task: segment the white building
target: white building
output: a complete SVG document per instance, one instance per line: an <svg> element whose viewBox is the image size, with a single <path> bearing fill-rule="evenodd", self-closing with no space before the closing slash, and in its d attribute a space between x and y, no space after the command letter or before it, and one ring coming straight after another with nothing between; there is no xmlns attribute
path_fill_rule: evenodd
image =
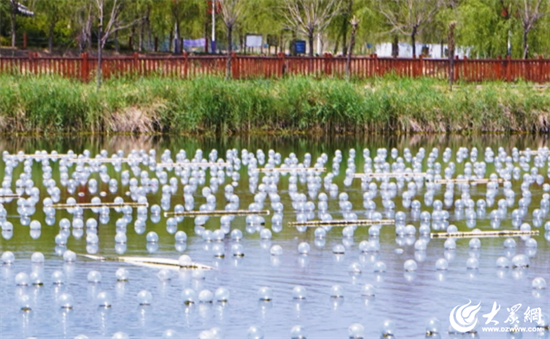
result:
<svg viewBox="0 0 550 339"><path fill-rule="evenodd" d="M432 44L416 43L416 52L417 56L424 54L428 58L432 58L436 59L447 58L446 53L448 48L446 44ZM392 57L392 43L382 43L375 45L375 52L378 57ZM398 43L399 51L398 57L407 58L412 58L412 45L404 42ZM455 55L461 58L470 56L470 48L457 47L455 51Z"/></svg>

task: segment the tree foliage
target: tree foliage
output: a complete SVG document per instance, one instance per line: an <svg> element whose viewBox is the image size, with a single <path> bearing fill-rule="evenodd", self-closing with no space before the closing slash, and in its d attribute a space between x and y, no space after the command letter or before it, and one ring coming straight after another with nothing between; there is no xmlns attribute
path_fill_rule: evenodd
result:
<svg viewBox="0 0 550 339"><path fill-rule="evenodd" d="M237 45L237 51L242 52L246 33L261 34L269 45L278 47L278 51L286 51L290 39L305 39L309 41L309 54L313 56L315 40L320 39L322 48L315 53L331 52L344 55L348 52L351 27L350 20L354 16L361 22L356 31L356 53L375 52L366 48L380 42L437 43L447 44L449 22L455 22L455 41L458 48L469 48L471 56L487 58L510 55L515 58L550 56L550 0L210 0L102 0L107 9L106 16L116 3L118 11L109 34L103 35L101 43L108 49L145 52L153 50L158 43L158 49L174 51L174 40L204 38L210 41L213 22L211 14L212 1L216 4L215 33L220 52L227 52ZM20 48L22 33L27 33L30 45L59 53L72 49L93 52L97 48L99 23L97 12L96 0L17 0L36 14L32 17L12 16L12 0L0 0L0 43L4 46L11 44L11 38L18 37L14 44ZM232 4L243 4L234 18L226 11L233 8Z"/></svg>

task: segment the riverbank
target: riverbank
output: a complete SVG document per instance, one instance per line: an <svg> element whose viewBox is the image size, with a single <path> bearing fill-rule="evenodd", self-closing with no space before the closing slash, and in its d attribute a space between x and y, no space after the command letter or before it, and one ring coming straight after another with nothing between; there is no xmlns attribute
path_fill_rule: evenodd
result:
<svg viewBox="0 0 550 339"><path fill-rule="evenodd" d="M461 83L450 92L446 82L432 79L389 78L347 81L338 79L318 79L299 77L271 80L226 81L220 78L208 77L185 81L167 78L130 78L105 81L101 89L97 90L94 83L83 83L54 76L35 77L0 75L0 133L67 133L80 132L103 133L302 133L395 132L399 133L420 132L474 133L479 132L547 132L550 124L550 89L527 83L486 82L482 84Z"/></svg>

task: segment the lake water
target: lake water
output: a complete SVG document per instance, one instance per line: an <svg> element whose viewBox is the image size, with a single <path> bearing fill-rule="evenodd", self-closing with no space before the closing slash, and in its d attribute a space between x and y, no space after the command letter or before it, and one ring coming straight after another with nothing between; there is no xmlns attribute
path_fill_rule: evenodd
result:
<svg viewBox="0 0 550 339"><path fill-rule="evenodd" d="M34 160L28 174L40 192L35 212L27 218L21 217L17 199L2 202L7 221L13 225L13 232L3 230L0 240L0 254L10 250L16 256L13 265L0 264L0 338L72 338L81 334L91 338L110 338L122 331L131 338L163 338L172 329L173 338L222 338L246 338L251 325L259 328L267 339L299 337L296 326L302 326L302 338L349 338L348 328L354 323L364 326L364 338L380 338L386 328L398 338L425 338L427 321L435 317L441 322L435 338L549 338L549 331L518 333L487 333L489 327L507 327L517 318L516 326L531 331L537 326L537 312L550 313L550 300L547 289L533 289L532 281L540 276L550 283L550 231L546 230L548 202L548 155L514 155L513 148L537 150L548 145L547 137L522 136L418 136L406 137L388 136L304 137L238 137L212 138L141 136L32 138L3 136L0 142L0 151L31 154L40 151L82 154L87 149L91 158L105 149L110 157L119 150L125 158L134 150L156 150L155 161L160 163L164 151L170 149L173 162L182 149L191 160L200 148L206 161L214 148L219 158L226 159L226 151L235 149L242 166L237 170L225 170L214 193L216 210L226 208L225 186L231 185L239 200L239 209L248 209L250 204L263 199L259 191L269 185L272 174L248 172L255 160L259 168L266 166L256 151L262 150L267 163L270 149L280 154L283 161L293 152L300 164L309 152L312 166L326 153L325 173L312 174L277 174L276 192L283 206L283 224L272 225L273 205L267 193L261 209L270 210L264 225L247 225L245 216L236 216L229 228L241 230L244 237L237 242L229 233L221 240L206 241L201 232L219 230L221 217L210 217L203 226L196 229L194 218L187 217L175 227L167 227L166 216L152 217L152 205L167 205L163 211L173 211L177 204L186 204L181 172L164 170L169 191L171 178L176 178L175 189L163 199L162 179L157 192L146 194L149 206L144 228L136 210L128 215L111 209L108 219L86 209L81 220L97 219L98 245L87 243L88 226L60 229L60 221L66 217L72 224L75 217L66 210L58 210L48 226L42 200L50 196L44 182L50 173L60 191L60 203L72 197L78 202L88 202L99 195L104 203L119 197L130 203L130 184L124 184L125 171L141 185L143 174L133 171L127 162L118 167L109 162L92 170L90 177L98 181L97 190L91 193L88 184L61 182L60 159L46 167ZM377 187L373 210L364 208L364 193L374 191L360 179L346 180L346 172L363 173L365 164L364 149L370 150L371 170L401 162L408 168L413 167L405 149L422 164L417 173L433 169L444 178L449 164L454 163L453 179L472 169L482 171L485 178L499 170L502 176L508 159L511 186L506 190L502 182L490 198L485 184L454 186L450 205L442 204L449 217L433 221L434 205L445 201L447 189L445 183L429 189L424 181L409 200L418 200L422 206L417 211L405 204L414 180L391 178L387 190L381 179L371 179ZM333 226L322 239L316 236L315 228L299 229L287 224L300 218L318 219L328 213L333 219L377 217L375 211L385 219L393 219L399 211L406 213L401 225L414 225L415 234L396 236L396 224L381 226L377 237L371 227L357 226L354 231ZM67 250L113 257L132 256L177 259L185 253L195 262L215 267L209 271L169 270L170 280L160 280L160 267L134 265L116 261L97 261L80 256L73 262L64 262L63 253ZM525 222L540 235L513 238L517 246L505 248L506 237L482 238L480 248L472 248L469 238L456 239L456 250L445 250L445 239L431 239L420 231L421 225L439 233L452 224L460 231L518 230ZM464 335L451 328L450 311L469 302L480 306L474 331ZM215 291L219 286L229 289L230 301L186 305L181 293L187 288ZM15 181L26 171L22 160L13 170L10 181L6 184L6 161L0 162L0 179L15 192L19 184ZM498 257L512 258L525 253L530 261L528 268L497 268ZM44 286L17 286L15 278L19 272L42 274ZM208 203L201 190L211 184L211 172L206 170L205 182L193 192L193 211ZM486 210L456 207L456 200L488 201ZM534 167L544 181L523 186L531 195L530 200L522 190L522 183ZM61 309L58 301L65 292L74 298L72 309ZM271 301L259 301L258 290L267 285L274 293ZM144 289L152 294L151 305L139 305L137 294ZM495 160L483 164L489 147L499 159L499 147L503 166L495 166ZM100 307L97 297L101 291L111 296L112 308ZM130 274L128 282L117 282L116 271L125 267ZM303 285L307 292L306 299L294 299L293 288ZM324 192L328 196L326 212L319 211L318 194ZM300 199L305 199L316 207L309 215L301 210ZM64 272L65 284L52 284L53 271ZM94 270L101 273L101 283L88 283L88 273ZM42 251L46 259L43 264L31 263L31 254ZM412 258L419 266L415 272L405 272L404 263ZM147 166L138 166L151 179L163 175ZM232 245L241 243L245 257L232 256ZM55 245L59 233L69 233L66 246ZM341 285L343 298L331 298L333 285ZM376 296L362 296L365 284L373 285ZM21 296L27 296L32 310L21 311ZM158 243L147 242L146 235L153 230L159 235ZM436 270L436 260L446 258L448 270ZM185 231L188 240L177 243L174 231ZM40 221L40 232L31 232L28 221ZM299 254L298 246L302 243L310 244L309 254ZM261 239L260 230L271 229L272 239ZM476 258L480 268L467 269L467 261ZM117 231L126 234L126 243L115 242ZM282 255L270 255L274 244L282 247ZM333 167L337 149L342 153L340 166ZM516 217L520 204L526 204L521 222ZM335 245L344 245L345 254L333 254ZM68 167L68 178L75 178L76 164ZM374 246L363 253L361 242L367 240ZM434 147L439 150L432 165L428 158ZM220 245L225 251L225 258L214 256ZM244 148L250 152L250 163L242 158ZM375 272L381 260L386 266L384 272ZM473 147L479 152L474 162L470 155ZM115 179L116 190L103 180ZM491 320L488 316L495 307L501 307ZM427 244L426 251L415 249L415 245ZM466 147L463 158L456 153L462 147ZM335 175L325 188L327 174ZM350 149L357 153L350 161ZM388 149L384 157L379 148ZM452 151L446 159L445 148ZM399 153L393 158L392 147Z"/></svg>

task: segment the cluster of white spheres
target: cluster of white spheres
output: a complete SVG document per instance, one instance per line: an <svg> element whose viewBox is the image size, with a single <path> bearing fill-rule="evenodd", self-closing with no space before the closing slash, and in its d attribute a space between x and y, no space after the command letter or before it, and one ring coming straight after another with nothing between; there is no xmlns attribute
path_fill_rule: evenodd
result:
<svg viewBox="0 0 550 339"><path fill-rule="evenodd" d="M385 180L362 179L363 209L368 218L376 220L386 215L396 221L395 234L398 247L408 246L414 249L414 258L403 261L404 276L413 276L424 260L430 242L429 235L433 230L443 230L450 234L458 232L457 226L449 225L450 215L448 211L454 206L458 220L464 219L467 227L476 228L476 218L489 218L491 228L498 229L509 214L513 226L523 232L531 232L531 225L523 221L531 216L534 194L530 190L531 185L541 185L544 192L550 192L550 185L546 183L540 169L547 158L527 150L523 155L515 148L510 157L502 147L496 154L489 147L485 151L485 161L479 160L477 148L460 147L454 160L451 148L446 148L439 163L439 150L435 147L429 154L422 147L415 156L408 148L400 155L398 149L378 149L375 156L368 148L363 150L364 172L401 172L411 174L422 171L423 161L427 162L426 180L414 177L398 178L396 183ZM133 201L147 202L146 194L160 189L162 200L149 208L137 208L136 233L145 234L148 216L154 224L159 222L163 211L167 212L182 183L185 205L176 205L173 210L178 213L193 209L200 198L207 201L197 208L201 211L213 211L220 200L217 193L226 176L232 181L223 188L227 210L236 210L245 199L237 195L241 164L248 166L249 184L255 198L248 206L249 211L260 211L270 203L274 212L271 229L265 228L266 219L258 215L248 215L245 220L247 234L257 233L275 263L283 254L283 247L269 241L283 229L283 204L278 185L280 178L288 175L289 194L297 221L304 222L314 219L316 215L323 221L335 220L329 212L329 198L337 200L343 219L349 222L360 218L350 199L351 192L341 192L337 182L341 165L346 165L344 186L349 187L356 172L356 151L351 149L347 161L338 149L329 172L323 179L314 171L300 171L306 167L324 168L328 157L324 153L313 165L311 154L307 153L302 164L294 153L284 160L271 149L267 156L261 149L255 153L243 150L239 159L238 150L228 150L227 159L233 168L224 172L221 165L210 172L210 183L203 168L197 165L185 170L178 168L167 170L155 166L156 151L150 151L149 167L155 175L130 162L131 170L122 171L120 181L110 176L105 165L81 166L72 174L65 160L60 165L61 181L71 194L76 192L80 184L87 184L90 194L96 194L102 181L112 194L126 186ZM77 259L76 252L66 249L72 227L74 238L82 237L84 228L89 249L98 248L98 221L109 220L110 210L104 206L93 210L100 218L84 219L81 207L72 207L67 210L74 217L59 219L59 234L55 235L56 253L61 254L66 266L70 268ZM230 254L237 263L244 255L243 231L231 227L236 217L225 215L220 220L220 229L213 231L206 229L210 216L195 217L195 235L200 236L219 263L225 256L225 239L231 238ZM384 234L382 226L374 225L368 228L368 239L360 242L358 248L364 260L369 260L369 266L351 261L346 270L356 279L367 268L381 277L388 268L382 260L380 240ZM528 267L539 246L535 238L523 237L518 239L508 238L501 243L506 253L495 261L499 271L512 266L517 273ZM19 192L26 192L31 198L18 200L18 210L23 218L21 223L40 236L41 221L31 220L39 192L30 176L32 161L25 160L25 171L16 184ZM193 270L194 288L184 288L181 295L185 305L229 302L230 290L222 286L213 291L202 288L200 280L206 278L203 270ZM43 165L45 184L49 195L43 202L47 225L54 225L56 213L52 205L60 200L61 193L51 175L52 169L45 161ZM475 197L469 184L447 182L446 188L433 180L457 177L462 180L487 177L488 163L494 163L495 173L490 174L485 197ZM343 227L340 236L342 241L329 248L336 259L347 259L346 250L353 254L353 241L360 233L355 225ZM116 223L115 243L124 253L128 240L126 227L132 223L132 208L116 207L115 212L125 214ZM446 254L430 267L441 274L448 269L461 242L449 237L442 243ZM178 251L185 252L188 233L177 228L184 216L166 218L166 231L173 235ZM480 267L481 240L475 237L467 241L471 256L466 261L466 269L473 275ZM550 196L546 193L532 213L533 227L541 227L550 207ZM14 276L15 285L22 287L43 284L42 275L34 271L30 275L20 271ZM334 233L329 225L314 229L315 246L321 249ZM348 337L354 339L367 338L365 325L353 322L348 328ZM307 262L308 255L315 254L307 241L301 239L296 248L301 262ZM100 291L94 296L98 307L110 308L112 303L110 292ZM60 307L67 310L73 308L74 300L70 293L63 292L56 299ZM426 321L426 335L441 333L441 323L436 317ZM381 336L392 337L395 333L395 322L386 319L380 326ZM150 230L144 237L151 252L158 248L159 233ZM101 287L102 274L92 269L86 276L93 289ZM268 302L273 299L273 289L264 285L257 290L258 300ZM13 232L13 225L5 220L7 211L0 204L0 223L3 233ZM140 306L152 305L153 297L149 291L143 290L136 295ZM307 287L298 284L291 291L293 300L307 299ZM268 173L261 177L256 171L261 164L272 170L278 164L289 173ZM308 335L304 326L296 325L291 328L290 338L303 339ZM377 291L372 284L361 285L360 295L366 299L374 297ZM50 277L53 285L62 285L67 281L63 271L55 270ZM194 159L188 159L184 150L176 155L176 161L204 161L202 150L198 150ZM263 328L252 325L248 329L247 338L264 338ZM535 277L530 283L535 291L548 288L544 277ZM200 332L199 338L221 338L219 327ZM196 268L188 254L178 258L180 269ZM329 293L331 298L344 298L343 285L332 285ZM7 266L15 264L15 254L6 250L1 257L2 264ZM126 268L120 268L116 272L117 282L128 282L130 274ZM45 262L43 253L35 252L31 257L34 269ZM171 271L162 268L156 275L161 282L168 282L172 277ZM34 306L27 295L20 297L20 309L28 311ZM402 205L408 212L398 211L393 198L403 189ZM173 163L171 152L167 149L161 156L161 162ZM504 196L498 200L499 177L507 179L502 186ZM511 178L522 181L520 191L513 191ZM172 330L165 330L162 338L175 338L178 334ZM210 163L220 159L214 149L208 156ZM464 162L464 174L457 174L457 164ZM112 338L123 339L129 335L118 331ZM100 179L89 178L93 170L100 173ZM444 190L442 201L435 196L440 188ZM8 165L9 183L15 163ZM76 204L76 198L69 197L66 204ZM550 222L546 222L543 229L550 234ZM516 254L515 250L524 247L526 254ZM114 161L115 170L120 171L121 162ZM307 188L307 194L298 191L301 184ZM297 227L298 232L306 234L307 227ZM114 203L124 203L124 198L116 197ZM120 150L113 159L122 158L124 154ZM399 255L405 253L401 247L393 252ZM94 197L91 203L101 203L100 197ZM99 157L107 158L107 151L102 151ZM419 226L406 223L412 218ZM532 155L536 166L529 164ZM91 157L88 150L82 157ZM389 155L394 163L386 162ZM324 187L326 192L317 192ZM384 213L377 211L382 206Z"/></svg>

